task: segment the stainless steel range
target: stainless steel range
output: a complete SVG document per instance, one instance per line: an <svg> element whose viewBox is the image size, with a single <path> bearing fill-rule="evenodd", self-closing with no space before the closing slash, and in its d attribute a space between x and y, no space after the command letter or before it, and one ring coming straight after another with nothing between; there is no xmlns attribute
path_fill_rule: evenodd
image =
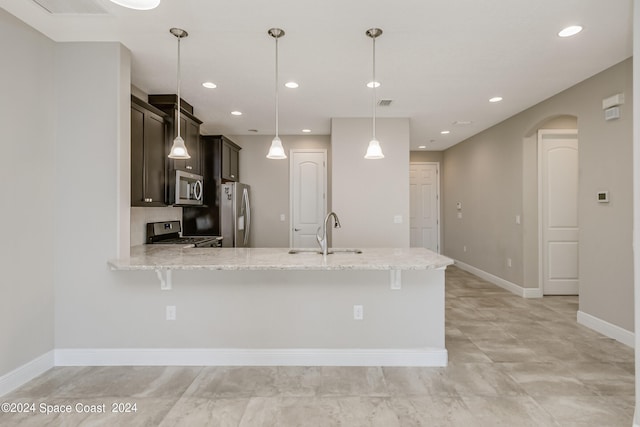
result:
<svg viewBox="0 0 640 427"><path fill-rule="evenodd" d="M147 235L146 244L177 244L194 247L218 247L222 246L222 237L210 236L180 236L181 228L180 221L167 221L163 222L159 222L147 223Z"/></svg>

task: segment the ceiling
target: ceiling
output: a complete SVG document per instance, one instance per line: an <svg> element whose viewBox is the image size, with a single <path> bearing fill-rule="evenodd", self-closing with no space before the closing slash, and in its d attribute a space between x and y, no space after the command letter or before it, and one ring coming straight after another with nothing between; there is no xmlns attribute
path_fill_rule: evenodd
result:
<svg viewBox="0 0 640 427"><path fill-rule="evenodd" d="M372 74L372 41L364 34L368 28L379 27L385 32L376 40L377 99L393 100L390 106L377 108L377 117L410 117L411 149L443 150L631 56L632 52L632 0L569 0L332 0L314 1L292 0L163 0L157 9L149 11L128 10L105 0L37 0L59 13L51 13L33 1L0 0L0 6L55 41L120 41L132 51L132 83L146 93L176 93L177 39L168 32L171 27L184 28L190 35L182 41L182 96L194 106L196 116L203 120L203 133L240 134L274 134L275 44L267 29L280 26L287 34L279 40L280 98L280 135L301 134L304 127L319 135L329 135L331 117L372 117L372 90L365 86ZM581 24L585 30L570 39L557 37L558 31L571 24ZM281 86L291 79L300 84L296 90ZM217 89L205 89L201 84L206 81L217 83ZM488 103L492 96L503 96L503 102ZM231 110L241 111L243 116L231 116Z"/></svg>

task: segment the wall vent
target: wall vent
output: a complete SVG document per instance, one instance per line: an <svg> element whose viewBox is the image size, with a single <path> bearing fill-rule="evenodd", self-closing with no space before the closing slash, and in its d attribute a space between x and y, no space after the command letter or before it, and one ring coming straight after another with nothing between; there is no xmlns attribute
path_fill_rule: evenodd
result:
<svg viewBox="0 0 640 427"><path fill-rule="evenodd" d="M382 107L386 107L391 105L390 104L392 103L392 100L382 99L380 100L379 100L377 105Z"/></svg>
<svg viewBox="0 0 640 427"><path fill-rule="evenodd" d="M32 0L37 4L52 14L107 14L108 12L95 0Z"/></svg>

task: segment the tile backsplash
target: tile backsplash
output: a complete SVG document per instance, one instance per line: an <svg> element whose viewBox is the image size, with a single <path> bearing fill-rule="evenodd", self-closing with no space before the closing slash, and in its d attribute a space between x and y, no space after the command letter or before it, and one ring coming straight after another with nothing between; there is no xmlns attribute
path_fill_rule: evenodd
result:
<svg viewBox="0 0 640 427"><path fill-rule="evenodd" d="M182 207L131 207L130 222L130 238L131 246L134 246L144 244L146 240L146 224L149 222L154 222L172 220L182 220Z"/></svg>

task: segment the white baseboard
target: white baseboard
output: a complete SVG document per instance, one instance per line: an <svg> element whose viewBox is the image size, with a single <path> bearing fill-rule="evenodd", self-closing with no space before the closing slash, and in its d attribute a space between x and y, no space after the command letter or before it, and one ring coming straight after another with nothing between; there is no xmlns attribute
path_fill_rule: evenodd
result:
<svg viewBox="0 0 640 427"><path fill-rule="evenodd" d="M455 265L461 269L473 274L508 291L524 298L540 298L543 296L541 288L525 288L482 270L457 260L455 260Z"/></svg>
<svg viewBox="0 0 640 427"><path fill-rule="evenodd" d="M54 367L54 351L50 351L0 377L0 397L12 391L38 376L50 369Z"/></svg>
<svg viewBox="0 0 640 427"><path fill-rule="evenodd" d="M61 349L55 350L55 366L62 366L214 366L401 366L442 367L447 366L448 356L447 350L443 348L423 348L419 349Z"/></svg>
<svg viewBox="0 0 640 427"><path fill-rule="evenodd" d="M582 325L594 330L608 337L616 340L632 348L635 348L635 335L634 333L582 311L577 311L577 322Z"/></svg>

